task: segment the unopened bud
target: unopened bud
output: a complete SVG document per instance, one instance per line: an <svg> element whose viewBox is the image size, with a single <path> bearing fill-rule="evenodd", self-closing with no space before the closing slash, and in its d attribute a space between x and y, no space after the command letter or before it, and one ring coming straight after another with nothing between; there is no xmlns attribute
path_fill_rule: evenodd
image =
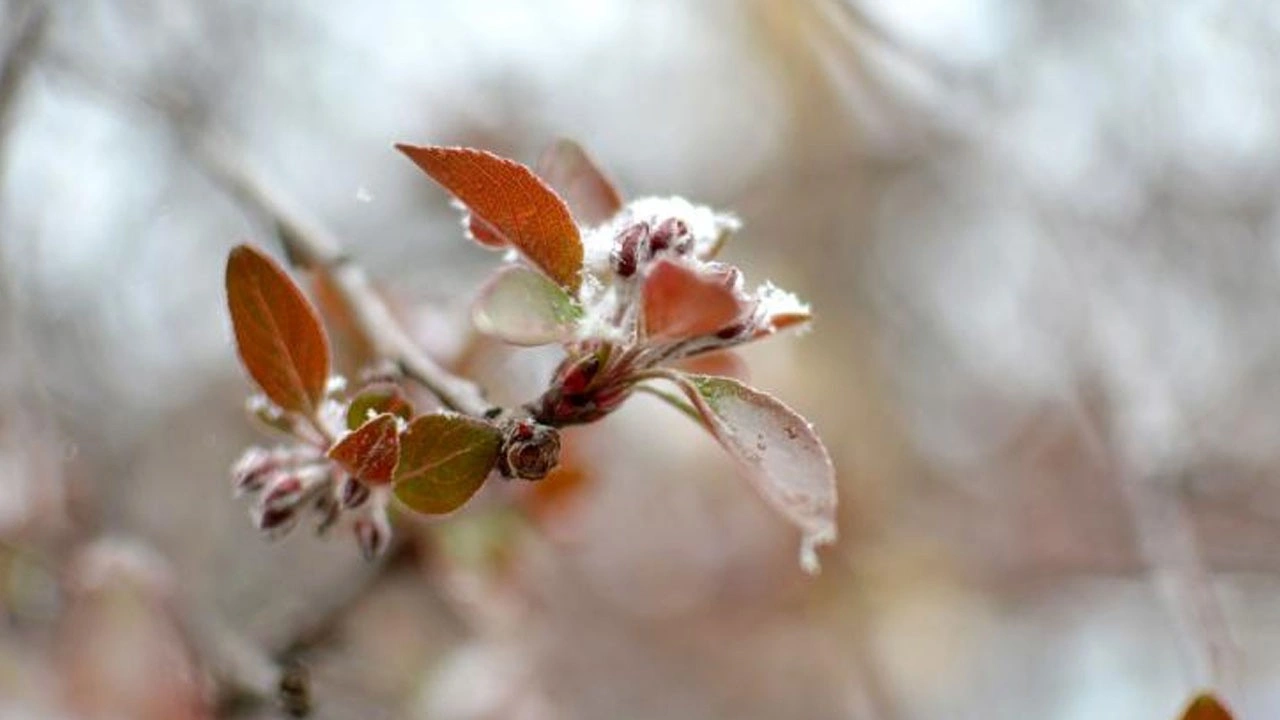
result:
<svg viewBox="0 0 1280 720"><path fill-rule="evenodd" d="M537 480L546 476L558 463L560 447L559 433L555 428L526 419L511 421L505 428L501 454L499 460L499 470L506 477L514 477L529 480Z"/></svg>
<svg viewBox="0 0 1280 720"><path fill-rule="evenodd" d="M600 356L595 352L580 358L568 358L556 374L559 379L559 385L565 395L575 395L584 392L600 370Z"/></svg>
<svg viewBox="0 0 1280 720"><path fill-rule="evenodd" d="M368 486L353 476L346 476L339 486L338 493L338 499L342 508L347 510L356 509L365 503L370 496L370 490Z"/></svg>
<svg viewBox="0 0 1280 720"><path fill-rule="evenodd" d="M277 509L270 509L262 508L254 513L254 522L258 529L266 533L269 538L275 539L288 533L296 524L299 518L296 506Z"/></svg>
<svg viewBox="0 0 1280 720"><path fill-rule="evenodd" d="M668 218L657 225L650 236L649 245L649 257L654 257L659 253L669 249L678 254L686 254L692 244L692 238L689 234L689 227L684 221L677 218Z"/></svg>
<svg viewBox="0 0 1280 720"><path fill-rule="evenodd" d="M277 510L297 505L303 495L305 488L302 478L296 475L285 475L276 478L268 484L260 501L263 508L267 510Z"/></svg>
<svg viewBox="0 0 1280 720"><path fill-rule="evenodd" d="M624 278L632 277L637 270L641 252L641 247L649 233L649 226L642 222L627 227L615 238L613 251L611 255L611 262L617 275Z"/></svg>
<svg viewBox="0 0 1280 720"><path fill-rule="evenodd" d="M233 466L232 472L233 486L237 495L259 491L267 481L268 476L280 468L282 464L281 454L259 447L250 447Z"/></svg>

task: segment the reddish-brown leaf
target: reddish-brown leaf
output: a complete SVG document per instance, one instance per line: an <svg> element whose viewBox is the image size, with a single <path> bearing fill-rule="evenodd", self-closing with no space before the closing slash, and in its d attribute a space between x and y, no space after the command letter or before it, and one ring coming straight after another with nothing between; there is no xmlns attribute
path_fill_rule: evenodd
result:
<svg viewBox="0 0 1280 720"><path fill-rule="evenodd" d="M1219 700L1211 693L1203 693L1192 700L1180 720L1233 720L1233 716Z"/></svg>
<svg viewBox="0 0 1280 720"><path fill-rule="evenodd" d="M583 247L577 226L565 202L526 166L479 149L399 144L395 146L438 183L464 203L472 214L472 233L476 236L477 220L481 220L479 240L487 243L498 237L517 248L537 267L562 286L572 291L578 289L583 261Z"/></svg>
<svg viewBox="0 0 1280 720"><path fill-rule="evenodd" d="M349 432L329 450L327 456L356 478L369 485L378 485L390 481L400 456L399 433L395 416L386 412L369 420L355 430Z"/></svg>
<svg viewBox="0 0 1280 720"><path fill-rule="evenodd" d="M394 475L394 492L397 498L411 509L424 514L439 514L451 512L466 502L482 485L497 463L502 435L493 425L474 418L451 414L430 414L415 419L401 437L401 458Z"/></svg>
<svg viewBox="0 0 1280 720"><path fill-rule="evenodd" d="M759 493L802 532L801 563L806 572L818 571L817 546L834 542L837 534L836 517L837 494L833 464L822 441L804 418L773 397L730 378L684 374L672 371L666 376L680 387L695 407L705 426L743 469Z"/></svg>
<svg viewBox="0 0 1280 720"><path fill-rule="evenodd" d="M668 259L661 259L653 266L644 282L643 293L643 309L644 329L647 336L658 340L671 341L712 334L733 324L746 314L747 308L723 277L712 273L699 273L684 264Z"/></svg>
<svg viewBox="0 0 1280 720"><path fill-rule="evenodd" d="M328 339L315 309L283 269L262 252L247 245L240 245L232 250L227 261L225 281L228 302L240 358L249 373L269 399L285 410L310 415L314 413L323 399L329 371Z"/></svg>
<svg viewBox="0 0 1280 720"><path fill-rule="evenodd" d="M570 140L561 139L549 146L540 157L535 167L536 173L564 198L576 219L584 225L591 226L602 224L614 216L622 208L623 200L615 186L580 145Z"/></svg>

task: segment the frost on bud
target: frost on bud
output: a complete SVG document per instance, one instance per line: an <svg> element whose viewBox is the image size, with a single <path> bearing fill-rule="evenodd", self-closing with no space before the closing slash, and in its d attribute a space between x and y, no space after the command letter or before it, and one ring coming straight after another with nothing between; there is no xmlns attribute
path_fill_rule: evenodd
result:
<svg viewBox="0 0 1280 720"><path fill-rule="evenodd" d="M639 261L643 247L649 235L649 226L642 222L625 227L616 237L610 259L614 271L619 277L628 278L635 274L639 266Z"/></svg>
<svg viewBox="0 0 1280 720"><path fill-rule="evenodd" d="M553 428L524 418L511 421L504 429L501 453L499 459L499 469L503 476L531 480L543 479L558 463L560 448L559 432Z"/></svg>
<svg viewBox="0 0 1280 720"><path fill-rule="evenodd" d="M260 447L250 447L233 466L232 473L233 487L237 495L255 492L262 488L271 474L280 469L283 465L282 453L278 451L270 451Z"/></svg>
<svg viewBox="0 0 1280 720"><path fill-rule="evenodd" d="M693 239L689 232L689 226L681 219L672 217L661 221L654 229L649 240L649 258L656 257L659 253L670 250L677 255L685 255L692 246Z"/></svg>
<svg viewBox="0 0 1280 720"><path fill-rule="evenodd" d="M278 477L266 487L261 500L262 507L268 511L279 510L295 506L304 494L305 488L302 478L296 475L287 475Z"/></svg>

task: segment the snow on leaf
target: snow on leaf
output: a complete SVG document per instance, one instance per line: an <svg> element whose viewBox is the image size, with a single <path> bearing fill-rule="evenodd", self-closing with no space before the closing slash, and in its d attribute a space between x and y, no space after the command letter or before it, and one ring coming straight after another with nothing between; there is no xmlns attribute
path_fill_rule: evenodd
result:
<svg viewBox="0 0 1280 720"><path fill-rule="evenodd" d="M802 531L801 565L807 572L816 573L820 568L815 548L835 541L837 534L835 515L837 500L834 468L825 446L805 419L773 397L731 378L670 372L664 376L677 384L695 406L705 426L743 469L757 490L771 505Z"/></svg>
<svg viewBox="0 0 1280 720"><path fill-rule="evenodd" d="M227 262L225 280L227 298L239 355L246 369L268 398L282 409L312 416L323 401L329 370L329 353L328 340L316 310L284 270L264 253L248 245L239 245L231 251Z"/></svg>
<svg viewBox="0 0 1280 720"><path fill-rule="evenodd" d="M453 511L466 502L482 485L497 463L502 435L493 425L474 418L451 414L430 414L415 419L401 436L401 457L395 472L393 490L396 497L408 507L420 513L441 514Z"/></svg>
<svg viewBox="0 0 1280 720"><path fill-rule="evenodd" d="M1219 700L1211 693L1202 693L1191 701L1180 720L1233 720L1233 716Z"/></svg>
<svg viewBox="0 0 1280 720"><path fill-rule="evenodd" d="M668 259L661 259L654 264L644 281L642 302L644 331L648 337L663 341L672 341L712 334L733 324L745 315L747 308L724 276L711 273L699 273L687 265Z"/></svg>
<svg viewBox="0 0 1280 720"><path fill-rule="evenodd" d="M533 346L548 344L571 336L583 314L581 309L565 291L538 273L519 266L507 266L494 275L481 290L472 308L472 321L479 331L516 345Z"/></svg>
<svg viewBox="0 0 1280 720"><path fill-rule="evenodd" d="M528 168L521 164L482 150L467 148L398 144L397 148L465 205L471 213L470 225L473 236L485 244L492 244L499 238L518 249L532 263L565 289L575 291L579 287L583 260L583 247L577 226L565 202Z"/></svg>
<svg viewBox="0 0 1280 720"><path fill-rule="evenodd" d="M383 413L369 420L355 430L349 432L329 450L328 457L358 479L369 485L383 484L390 480L398 462L400 453L398 429L396 417L389 413Z"/></svg>
<svg viewBox="0 0 1280 720"><path fill-rule="evenodd" d="M535 167L536 173L564 198L578 221L587 226L594 226L602 224L611 218L622 208L623 202L619 191L581 146L572 140L561 139L549 146L540 157Z"/></svg>

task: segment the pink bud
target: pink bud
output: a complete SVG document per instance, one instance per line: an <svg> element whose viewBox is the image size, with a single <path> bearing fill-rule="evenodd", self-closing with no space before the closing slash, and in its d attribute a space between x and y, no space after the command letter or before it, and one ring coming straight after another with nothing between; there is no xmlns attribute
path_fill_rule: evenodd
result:
<svg viewBox="0 0 1280 720"><path fill-rule="evenodd" d="M279 454L259 447L250 447L233 466L232 474L233 486L237 495L259 491L268 479L268 475L279 469L282 464Z"/></svg>
<svg viewBox="0 0 1280 720"><path fill-rule="evenodd" d="M269 511L278 510L295 506L303 496L305 488L302 478L295 475L280 476L269 483L260 502L263 508Z"/></svg>
<svg viewBox="0 0 1280 720"><path fill-rule="evenodd" d="M611 260L615 272L621 277L626 278L634 275L638 267L638 263L642 245L649 233L649 226L645 223L641 222L630 226L621 231L615 239Z"/></svg>

